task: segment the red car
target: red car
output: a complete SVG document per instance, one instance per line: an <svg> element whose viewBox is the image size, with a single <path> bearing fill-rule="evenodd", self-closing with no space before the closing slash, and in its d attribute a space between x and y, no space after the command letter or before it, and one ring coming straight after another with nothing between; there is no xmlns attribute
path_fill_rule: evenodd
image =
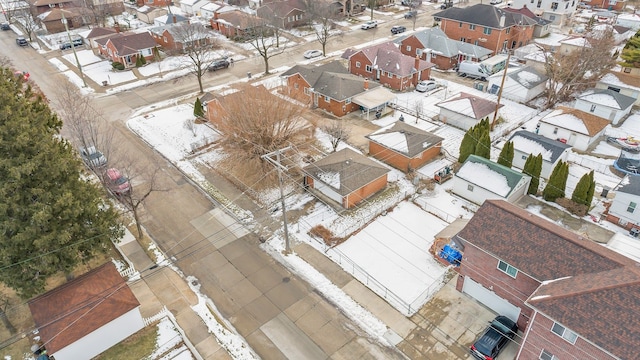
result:
<svg viewBox="0 0 640 360"><path fill-rule="evenodd" d="M130 182L125 176L120 173L120 171L114 168L111 168L105 171L105 181L108 189L116 195L121 195L125 194L130 191Z"/></svg>

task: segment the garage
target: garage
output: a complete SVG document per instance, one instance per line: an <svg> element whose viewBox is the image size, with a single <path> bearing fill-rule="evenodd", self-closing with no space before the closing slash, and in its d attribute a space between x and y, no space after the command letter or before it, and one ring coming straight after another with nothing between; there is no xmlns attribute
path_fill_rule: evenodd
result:
<svg viewBox="0 0 640 360"><path fill-rule="evenodd" d="M463 287L462 291L472 297L498 314L506 316L517 323L521 310L519 307L513 305L506 300L500 297L492 291L484 287L467 276L464 279Z"/></svg>

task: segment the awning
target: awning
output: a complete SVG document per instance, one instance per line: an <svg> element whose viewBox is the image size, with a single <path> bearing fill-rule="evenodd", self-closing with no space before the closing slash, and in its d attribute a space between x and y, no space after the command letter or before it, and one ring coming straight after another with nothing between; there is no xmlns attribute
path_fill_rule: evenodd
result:
<svg viewBox="0 0 640 360"><path fill-rule="evenodd" d="M392 92L381 86L374 89L371 89L352 98L352 102L363 107L365 109L372 109L386 104L391 101L396 99L396 96Z"/></svg>

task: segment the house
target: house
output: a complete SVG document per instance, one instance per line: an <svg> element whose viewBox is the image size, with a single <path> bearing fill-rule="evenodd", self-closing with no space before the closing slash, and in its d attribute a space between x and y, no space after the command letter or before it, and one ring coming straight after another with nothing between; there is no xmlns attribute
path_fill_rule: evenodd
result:
<svg viewBox="0 0 640 360"><path fill-rule="evenodd" d="M535 2L531 2L531 0L510 0L511 7L516 8L521 8L525 6L530 6L530 10L537 15L548 21L554 25L563 25L568 22L576 10L579 3L578 1L564 1L560 2L556 0L539 0Z"/></svg>
<svg viewBox="0 0 640 360"><path fill-rule="evenodd" d="M73 0L36 0L29 2L30 7L30 11L34 18L41 14L51 11L53 9L59 9L64 8L68 10L71 8L75 7Z"/></svg>
<svg viewBox="0 0 640 360"><path fill-rule="evenodd" d="M551 173L559 161L566 161L568 156L570 145L524 130L521 130L514 133L508 141L512 141L514 146L514 157L512 166L522 170L527 158L531 155L536 156L541 153L543 162L540 177L548 179Z"/></svg>
<svg viewBox="0 0 640 360"><path fill-rule="evenodd" d="M213 18L210 19L212 29L229 38L243 37L247 35L248 31L257 26L262 24L263 20L254 15L249 14L239 10L232 10L234 11L215 12Z"/></svg>
<svg viewBox="0 0 640 360"><path fill-rule="evenodd" d="M29 301L28 304L39 335L47 350L48 355L53 356L58 360L90 359L103 352L143 328L144 324L139 308L140 304L111 261Z"/></svg>
<svg viewBox="0 0 640 360"><path fill-rule="evenodd" d="M320 66L308 65L297 65L280 75L286 79L288 94L293 98L309 104L313 107L319 108L339 117L360 109L369 118L370 113L386 108L387 104L395 100L396 96L379 84L370 82L366 79L347 73L346 69L337 60Z"/></svg>
<svg viewBox="0 0 640 360"><path fill-rule="evenodd" d="M604 9L610 11L623 12L627 4L627 0L588 0L584 3L591 6L595 9Z"/></svg>
<svg viewBox="0 0 640 360"><path fill-rule="evenodd" d="M93 12L95 20L100 18L105 19L110 16L121 15L125 10L124 2L121 0L89 0L83 3L86 5L84 6L89 8L89 10Z"/></svg>
<svg viewBox="0 0 640 360"><path fill-rule="evenodd" d="M167 8L172 5L172 1L170 0L135 0L136 5L137 7L148 6L156 7L161 8Z"/></svg>
<svg viewBox="0 0 640 360"><path fill-rule="evenodd" d="M504 79L504 85L502 93L502 97L521 103L525 103L541 95L546 89L546 84L548 77L534 68L527 66L522 67L509 67L507 70L507 75ZM498 94L504 75L504 70L488 77L488 92L494 94Z"/></svg>
<svg viewBox="0 0 640 360"><path fill-rule="evenodd" d="M98 49L99 45L96 40L110 37L118 34L118 30L114 28L95 27L86 35L86 39L92 49Z"/></svg>
<svg viewBox="0 0 640 360"><path fill-rule="evenodd" d="M640 28L640 14L638 14L634 12L635 13L622 13L617 16L616 20L616 24L622 26L629 28L635 31L639 30Z"/></svg>
<svg viewBox="0 0 640 360"><path fill-rule="evenodd" d="M348 49L343 53L342 58L347 59L349 72L352 74L376 81L397 91L405 91L415 86L419 81L430 79L430 69L435 65L417 57L408 56L402 53L398 47L392 42L385 42L358 50Z"/></svg>
<svg viewBox="0 0 640 360"><path fill-rule="evenodd" d="M261 18L266 22L282 29L289 29L307 24L308 18L306 15L306 6L303 0L281 0L268 3L265 3L256 9L256 15Z"/></svg>
<svg viewBox="0 0 640 360"><path fill-rule="evenodd" d="M592 89L586 91L577 97L574 106L576 109L591 113L595 115L611 121L612 125L617 125L621 120L629 115L632 107L636 99L630 97L609 89Z"/></svg>
<svg viewBox="0 0 640 360"><path fill-rule="evenodd" d="M570 36L560 41L559 53L564 54L569 54L575 51L581 51L584 47L588 48L592 46L591 45L588 39L582 36Z"/></svg>
<svg viewBox="0 0 640 360"><path fill-rule="evenodd" d="M597 89L608 89L629 97L635 99L634 105L640 105L640 76L635 76L624 71L631 68L624 67L622 72L610 71L603 76L597 83L595 87Z"/></svg>
<svg viewBox="0 0 640 360"><path fill-rule="evenodd" d="M180 24L172 24L164 26L156 27L149 29L150 34L152 35L156 43L165 49L171 52L182 52L185 47L193 46L194 43L202 45L210 42L213 34L202 25L200 24L178 23Z"/></svg>
<svg viewBox="0 0 640 360"><path fill-rule="evenodd" d="M49 10L38 15L37 14L37 19L45 30L50 33L60 33L66 31L64 23L62 21L64 15L69 29L76 29L86 25L86 20L91 18L92 15L90 10L86 8L76 7L61 8L57 7L47 9Z"/></svg>
<svg viewBox="0 0 640 360"><path fill-rule="evenodd" d="M153 60L153 50L157 45L155 41L148 31L140 33L118 33L118 36L109 37L96 40L96 43L99 45L98 50L101 55L113 62L120 62L127 68L134 67L136 63L137 57L142 56L148 61Z"/></svg>
<svg viewBox="0 0 640 360"><path fill-rule="evenodd" d="M387 176L389 169L359 153L349 148L345 148L313 163L303 168L304 182L305 188L316 193L345 208L350 209L385 188L387 184Z"/></svg>
<svg viewBox="0 0 640 360"><path fill-rule="evenodd" d="M479 205L490 199L501 199L513 203L526 194L528 189L531 178L530 177L512 169L482 157L474 155L470 155L455 174L453 179L452 192L457 195Z"/></svg>
<svg viewBox="0 0 640 360"><path fill-rule="evenodd" d="M508 6L502 9L505 11L510 12L519 13L528 17L536 21L534 28L533 34L534 38L539 38L546 37L550 32L550 25L551 21L543 18L537 15L528 8L526 4L519 8L515 8Z"/></svg>
<svg viewBox="0 0 640 360"><path fill-rule="evenodd" d="M464 245L456 288L469 295L493 310L516 321L522 333L517 359L592 359L605 360L637 358L637 347L640 343L640 334L634 322L640 315L636 311L636 295L640 290L638 263L624 256L503 200L487 200L453 240ZM626 321L608 321L623 317Z"/></svg>
<svg viewBox="0 0 640 360"><path fill-rule="evenodd" d="M468 43L448 38L446 34L438 27L434 27L428 29L422 30L396 40L402 53L408 56L415 57L417 56L426 61L434 64L436 68L443 70L447 70L455 68L459 62L467 60L478 62L487 59L492 55L492 51L488 49Z"/></svg>
<svg viewBox="0 0 640 360"><path fill-rule="evenodd" d="M502 52L508 49L514 49L526 45L532 40L534 28L538 22L522 14L505 11L495 6L487 4L478 4L462 8L454 7L438 12L432 16L440 21L440 27L449 38L456 39L489 49L494 53Z"/></svg>
<svg viewBox="0 0 640 360"><path fill-rule="evenodd" d="M145 5L136 9L136 17L140 20L148 24L154 24L154 20L159 17L167 15L168 11L164 8L155 7L153 6L149 6Z"/></svg>
<svg viewBox="0 0 640 360"><path fill-rule="evenodd" d="M594 26L593 30L596 36L605 36L603 35L610 31L613 36L613 41L615 45L620 45L624 42L625 43L637 32L630 29L630 28L618 25L604 24L600 24L595 26Z"/></svg>
<svg viewBox="0 0 640 360"><path fill-rule="evenodd" d="M606 213L606 220L612 223L629 230L633 228L640 228L640 197L640 176L634 175L626 175L623 179L613 190L615 196L611 202L611 204Z"/></svg>
<svg viewBox="0 0 640 360"><path fill-rule="evenodd" d="M173 24L184 23L188 23L189 19L181 15L169 12L165 15L159 16L155 18L154 17L153 25L156 26L163 26Z"/></svg>
<svg viewBox="0 0 640 360"><path fill-rule="evenodd" d="M569 145L578 150L585 151L592 145L601 140L609 121L589 113L575 109L560 106L540 120L537 133L552 140L559 140Z"/></svg>
<svg viewBox="0 0 640 360"><path fill-rule="evenodd" d="M441 121L464 130L467 130L475 125L487 116L494 114L497 108L503 107L504 105L479 97L467 93L461 92L457 97L448 99L436 104L436 106L440 108L439 119Z"/></svg>
<svg viewBox="0 0 640 360"><path fill-rule="evenodd" d="M230 11L237 10L233 7L221 2L208 2L200 8L200 17L206 20L210 23L210 21L214 16L216 12L220 13Z"/></svg>
<svg viewBox="0 0 640 360"><path fill-rule="evenodd" d="M425 164L435 159L441 152L443 138L400 121L382 128L366 136L368 140L368 154L381 161L402 171L407 172L419 168Z"/></svg>
<svg viewBox="0 0 640 360"><path fill-rule="evenodd" d="M207 1L203 0L180 0L180 8L185 15L190 16L195 15L199 15L199 11L201 7L208 3Z"/></svg>

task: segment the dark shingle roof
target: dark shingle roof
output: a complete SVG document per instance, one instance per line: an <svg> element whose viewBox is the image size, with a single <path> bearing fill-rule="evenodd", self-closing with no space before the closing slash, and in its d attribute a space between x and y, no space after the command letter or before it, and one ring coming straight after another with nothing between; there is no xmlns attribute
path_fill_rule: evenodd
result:
<svg viewBox="0 0 640 360"><path fill-rule="evenodd" d="M412 158L421 154L426 150L440 143L445 139L441 137L402 122L398 121L393 124L392 126L385 129L381 129L373 133L366 136L366 138L383 146L394 150L401 153L406 156ZM387 143L380 141L380 138L390 134L400 134L404 139L404 144L397 144L400 146L389 147ZM405 152L398 149L400 147L407 150Z"/></svg>
<svg viewBox="0 0 640 360"><path fill-rule="evenodd" d="M619 184L616 191L640 196L640 176L634 175L627 175L623 180L620 185Z"/></svg>
<svg viewBox="0 0 640 360"><path fill-rule="evenodd" d="M313 86L323 72L327 72L349 74L348 69L344 66L338 61L331 61L331 62L323 64L319 66L315 65L296 65L291 68L282 74L280 75L283 77L287 77L296 74L300 74L305 80L309 84Z"/></svg>
<svg viewBox="0 0 640 360"><path fill-rule="evenodd" d="M117 33L117 30L113 28L95 27L87 34L86 38L88 39L92 39L97 37L101 37L107 35L111 35Z"/></svg>
<svg viewBox="0 0 640 360"><path fill-rule="evenodd" d="M555 140L549 139L541 135L537 134L525 130L521 130L516 132L512 135L508 141L514 141L514 139L518 137L533 141L539 144L547 150L551 152L550 156L548 160L543 157L543 161L548 161L554 164L556 161L566 149L570 148L571 146L561 142ZM518 149L515 141L514 143L516 150L519 150L525 152L526 149Z"/></svg>
<svg viewBox="0 0 640 360"><path fill-rule="evenodd" d="M479 120L490 114L494 113L498 104L495 102L476 96L467 93L461 92L458 97L445 100L436 104L436 106ZM504 105L500 103L499 108L503 107Z"/></svg>
<svg viewBox="0 0 640 360"><path fill-rule="evenodd" d="M431 50L431 51L443 56L448 57L459 56L460 53L472 56L475 58L482 58L493 53L491 50L475 45L448 38L444 32L438 27L432 27L401 38L394 42L399 43L410 37L414 37L422 44L422 48Z"/></svg>
<svg viewBox="0 0 640 360"><path fill-rule="evenodd" d="M530 66L526 66L517 68L512 71L508 71L508 76L520 84L527 89L531 89L548 80L548 78L546 75L539 72L534 68Z"/></svg>
<svg viewBox="0 0 640 360"><path fill-rule="evenodd" d="M471 6L462 8L454 7L439 12L433 15L436 18L447 19L497 29L507 28L516 25L528 25L532 26L536 24L536 21L523 14L505 11L495 6L486 4L478 4ZM503 15L505 18L504 26L500 26L500 20Z"/></svg>
<svg viewBox="0 0 640 360"><path fill-rule="evenodd" d="M123 36L110 38L109 41L113 44L116 49L118 56L121 56L137 54L141 50L148 49L157 46L157 44L151 35L147 32L142 32L144 33L128 34Z"/></svg>
<svg viewBox="0 0 640 360"><path fill-rule="evenodd" d="M334 73L328 72L323 72L315 83L311 84L315 92L325 96L327 96L338 101L342 101L346 99L362 93L365 91L365 83L368 83L368 89L372 89L380 87L381 85L358 76L351 74Z"/></svg>
<svg viewBox="0 0 640 360"><path fill-rule="evenodd" d="M391 41L371 46L355 52L350 49L346 50L342 57L350 57L356 53L363 53L371 63L371 66L375 69L377 69L404 77L419 71L436 66L429 62L419 59L417 69L416 66L416 59L410 56L403 54L397 46Z"/></svg>

